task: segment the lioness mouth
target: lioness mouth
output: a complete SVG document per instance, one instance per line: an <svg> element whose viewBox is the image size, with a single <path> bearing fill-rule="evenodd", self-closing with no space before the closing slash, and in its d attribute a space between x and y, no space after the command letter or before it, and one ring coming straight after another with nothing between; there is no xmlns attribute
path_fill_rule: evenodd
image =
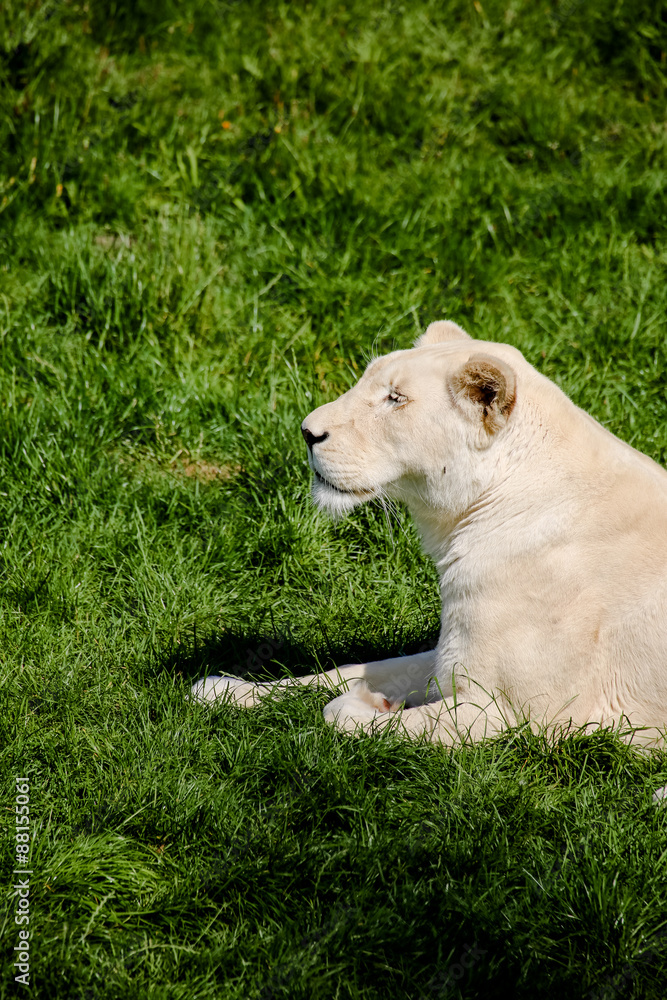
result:
<svg viewBox="0 0 667 1000"><path fill-rule="evenodd" d="M338 487L321 475L317 470L312 470L317 481L325 485L335 491L342 494L358 496L368 496L372 494L372 491L368 490L347 490Z"/></svg>

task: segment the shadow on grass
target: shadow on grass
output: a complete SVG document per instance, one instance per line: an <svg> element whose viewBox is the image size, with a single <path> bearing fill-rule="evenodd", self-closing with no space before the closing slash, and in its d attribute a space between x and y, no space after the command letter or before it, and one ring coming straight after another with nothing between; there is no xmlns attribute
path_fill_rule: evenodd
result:
<svg viewBox="0 0 667 1000"><path fill-rule="evenodd" d="M437 642L437 634L407 632L397 633L390 642L378 642L355 633L332 637L322 628L321 642L315 646L311 641L308 645L284 630L260 629L254 627L239 628L201 636L194 631L191 642L171 647L158 656L158 665L160 669L193 681L205 675L224 675L255 679L277 679L291 675L299 676L351 663L360 663L424 651L434 648Z"/></svg>

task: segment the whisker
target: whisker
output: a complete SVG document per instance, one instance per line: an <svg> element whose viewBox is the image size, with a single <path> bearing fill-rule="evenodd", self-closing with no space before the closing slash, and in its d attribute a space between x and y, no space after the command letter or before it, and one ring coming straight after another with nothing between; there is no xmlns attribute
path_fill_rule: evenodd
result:
<svg viewBox="0 0 667 1000"><path fill-rule="evenodd" d="M378 495L378 500L382 507L385 513L385 517L389 518L389 514L392 514L397 526L408 541L408 535L405 529L402 518L400 509L394 500L390 497L382 487L377 487ZM395 549L395 545L393 531L391 531L392 543Z"/></svg>
<svg viewBox="0 0 667 1000"><path fill-rule="evenodd" d="M393 549L397 548L396 547L390 515L387 505L385 496L379 495L378 501L383 510L385 519L389 532Z"/></svg>

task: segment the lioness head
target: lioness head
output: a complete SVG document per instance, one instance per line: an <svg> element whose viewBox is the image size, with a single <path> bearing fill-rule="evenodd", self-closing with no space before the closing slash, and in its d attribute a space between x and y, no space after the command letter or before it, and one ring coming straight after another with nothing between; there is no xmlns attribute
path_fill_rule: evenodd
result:
<svg viewBox="0 0 667 1000"><path fill-rule="evenodd" d="M506 434L517 400L516 371L512 361L522 356L507 345L480 344L454 323L442 321L430 325L411 350L396 351L371 362L357 384L337 399L312 411L303 422L302 430L313 475L313 496L319 508L338 516L369 499L388 497L461 515L485 487L493 461L490 457L494 443Z"/></svg>

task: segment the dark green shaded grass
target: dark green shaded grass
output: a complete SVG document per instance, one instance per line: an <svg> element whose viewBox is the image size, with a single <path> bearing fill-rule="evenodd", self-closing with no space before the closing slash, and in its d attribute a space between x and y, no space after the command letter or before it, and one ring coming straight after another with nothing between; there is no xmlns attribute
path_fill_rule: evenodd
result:
<svg viewBox="0 0 667 1000"><path fill-rule="evenodd" d="M185 991L241 996L281 989L294 996L331 996L342 980L349 995L447 995L440 984L470 945L481 954L460 985L481 995L500 995L503 983L514 982L517 995L548 995L597 987L604 971L635 969L643 995L657 995L665 971L661 953L665 818L649 804L659 767L604 735L549 742L519 732L488 746L451 752L389 739L342 740L321 724L323 697L306 692L241 715L224 706L212 713L187 708L162 677L160 695L135 689L89 692L84 710L79 699L31 708L51 736L23 734L15 750L32 764L40 818L33 864L46 875L34 902L40 910L39 977L56 995L171 995L181 980Z"/></svg>
<svg viewBox="0 0 667 1000"><path fill-rule="evenodd" d="M349 739L324 726L322 693L302 691L241 714L224 704L210 712L185 701L190 682L205 673L282 675L417 650L435 642L439 623L438 583L409 523L368 507L333 525L312 510L299 424L309 410L349 387L372 354L407 346L430 320L449 315L480 338L507 341L615 433L663 463L667 461L664 102L667 24L663 3L505 4L289 4L188 2L154 5L115 3L11 3L0 12L0 588L0 682L4 807L11 816L16 775L30 776L32 819L32 993L60 998L377 997L663 997L666 973L665 812L651 805L652 790L667 781L665 753L639 754L612 734L536 736L520 728L484 746L451 751L389 737ZM12 826L2 854L5 881L1 997L13 992Z"/></svg>

